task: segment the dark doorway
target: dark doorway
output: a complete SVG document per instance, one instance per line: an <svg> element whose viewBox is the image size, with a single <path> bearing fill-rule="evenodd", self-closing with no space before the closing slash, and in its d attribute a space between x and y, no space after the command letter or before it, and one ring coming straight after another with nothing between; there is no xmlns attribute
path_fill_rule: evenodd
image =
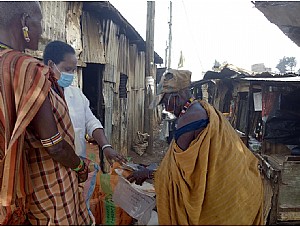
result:
<svg viewBox="0 0 300 227"><path fill-rule="evenodd" d="M237 122L237 129L241 132L245 133L246 131L247 120L248 106L248 92L239 92L238 94L239 100L238 105ZM253 103L253 100L252 101Z"/></svg>
<svg viewBox="0 0 300 227"><path fill-rule="evenodd" d="M102 84L104 65L100 64L89 63L88 62L87 67L83 68L83 92L89 100L90 102L90 107L94 115L101 121L102 125L104 125L105 124L104 101L102 89Z"/></svg>

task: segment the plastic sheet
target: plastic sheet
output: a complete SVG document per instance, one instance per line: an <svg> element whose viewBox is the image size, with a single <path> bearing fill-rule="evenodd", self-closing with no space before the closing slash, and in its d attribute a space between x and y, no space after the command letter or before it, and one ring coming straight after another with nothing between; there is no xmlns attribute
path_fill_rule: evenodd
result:
<svg viewBox="0 0 300 227"><path fill-rule="evenodd" d="M95 219L90 208L90 200L93 194L95 188L96 182L96 178L98 171L99 173L100 168L98 164L90 160L86 159L85 160L86 164L88 164L90 172L88 174L88 179L83 183L84 187L83 193L88 211L93 221L93 225L95 225Z"/></svg>
<svg viewBox="0 0 300 227"><path fill-rule="evenodd" d="M288 145L296 145L300 144L300 115L297 113L291 111L277 110L278 111L274 111L274 113L269 116L266 122L265 127L264 139L265 139L270 142L275 143L280 143Z"/></svg>

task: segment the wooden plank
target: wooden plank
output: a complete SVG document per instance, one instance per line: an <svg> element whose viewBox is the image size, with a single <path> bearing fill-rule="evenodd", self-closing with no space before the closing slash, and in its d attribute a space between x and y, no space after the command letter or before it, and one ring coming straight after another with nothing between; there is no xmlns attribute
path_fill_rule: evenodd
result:
<svg viewBox="0 0 300 227"><path fill-rule="evenodd" d="M128 145L127 138L127 116L128 112L127 105L127 98L121 98L120 101L120 147L119 152L125 156L129 155L128 154L128 150L127 149Z"/></svg>
<svg viewBox="0 0 300 227"><path fill-rule="evenodd" d="M268 141L264 140L263 139L262 146L262 154L263 154L267 155L272 156L276 155L285 157L286 156L291 154L291 152L287 147L286 145L280 144L269 143ZM283 158L282 160L284 160Z"/></svg>
<svg viewBox="0 0 300 227"><path fill-rule="evenodd" d="M127 129L128 127L127 140L128 142L127 147L128 151L131 149L134 137L135 129L134 131L135 121L135 98L135 72L136 58L136 54L137 48L136 50L136 45L131 45L129 48L129 60L128 65L129 63L128 69L129 67L129 73L127 74L128 78L128 83L127 81L128 87L128 104L127 125L128 123Z"/></svg>
<svg viewBox="0 0 300 227"><path fill-rule="evenodd" d="M278 209L278 200L279 182L281 177L280 174L280 170L275 169L270 165L269 160L269 156L262 156L259 154L255 154L259 161L259 165L261 170L261 177L263 178L264 192L264 208L263 212L264 216L264 220L265 224L269 225L273 225L277 223Z"/></svg>
<svg viewBox="0 0 300 227"><path fill-rule="evenodd" d="M104 82L103 85L104 100L105 106L105 126L104 124L105 132L106 136L109 142L111 141L112 129L112 113L113 95L111 91L111 84L107 82Z"/></svg>
<svg viewBox="0 0 300 227"><path fill-rule="evenodd" d="M282 221L287 221L287 220L291 221L300 220L300 173L300 161L285 161L283 163L282 174L281 172L282 178L282 184L280 184L279 193L278 206L279 204L279 220Z"/></svg>
<svg viewBox="0 0 300 227"><path fill-rule="evenodd" d="M112 92L111 94L113 97L113 102L112 121L112 134L111 139L112 137L112 142L115 146L116 150L120 151L120 115L121 113L119 108L120 106L119 101L120 103L120 101L116 94Z"/></svg>
<svg viewBox="0 0 300 227"><path fill-rule="evenodd" d="M289 222L291 225L292 223L290 222L295 221L298 221L297 225L299 225L300 217L299 219L300 213L300 211L295 211L285 212L281 211L279 212L279 216L278 220L284 222ZM296 223L295 224L296 226Z"/></svg>
<svg viewBox="0 0 300 227"><path fill-rule="evenodd" d="M43 17L42 24L42 29L43 29L41 37L39 44L39 48L42 52L48 43L50 41L57 40L66 41L66 15L68 2L60 1L41 1L41 8Z"/></svg>
<svg viewBox="0 0 300 227"><path fill-rule="evenodd" d="M106 62L105 56L104 47L101 24L96 17L88 12L83 12L82 19L82 36L83 48L82 55L83 61L90 63L98 63L105 64Z"/></svg>
<svg viewBox="0 0 300 227"><path fill-rule="evenodd" d="M118 29L116 25L111 21L107 21L107 26L108 26L105 31L106 32L104 36L105 36L106 44L105 42L106 62L112 66L114 66L113 72L109 74L105 74L104 77L104 81L107 81L116 83L117 77L115 71L117 71L118 64L118 57L119 43L117 35L118 33Z"/></svg>
<svg viewBox="0 0 300 227"><path fill-rule="evenodd" d="M267 225L269 215L273 204L272 203L272 199L274 195L272 185L269 179L264 177L263 176L263 180L264 196L264 200L263 207L264 205L263 213L264 221L264 225Z"/></svg>
<svg viewBox="0 0 300 227"><path fill-rule="evenodd" d="M81 67L77 67L77 68L74 79L72 83L72 85L78 87L82 90L82 69Z"/></svg>
<svg viewBox="0 0 300 227"><path fill-rule="evenodd" d="M80 55L82 51L82 41L80 18L82 14L82 9L83 3L81 2L68 2L68 6L66 18L66 42L72 46L75 50L77 58L82 55Z"/></svg>

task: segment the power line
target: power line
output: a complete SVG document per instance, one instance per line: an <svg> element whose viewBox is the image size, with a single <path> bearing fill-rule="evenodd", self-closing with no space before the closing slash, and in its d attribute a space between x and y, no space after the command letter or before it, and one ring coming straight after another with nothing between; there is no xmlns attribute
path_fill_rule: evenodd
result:
<svg viewBox="0 0 300 227"><path fill-rule="evenodd" d="M196 50L196 55L201 67L201 71L203 71L203 68L201 60L198 54L198 47L196 42L195 39L194 35L191 28L190 27L189 19L188 16L186 8L184 2L184 0L182 0L182 2L185 14L186 20L188 24L188 29L192 37L192 40L195 46Z"/></svg>

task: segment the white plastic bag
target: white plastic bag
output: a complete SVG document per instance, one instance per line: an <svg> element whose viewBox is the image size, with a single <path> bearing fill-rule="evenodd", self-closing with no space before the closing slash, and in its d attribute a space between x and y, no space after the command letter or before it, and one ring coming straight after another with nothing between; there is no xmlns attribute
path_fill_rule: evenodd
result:
<svg viewBox="0 0 300 227"><path fill-rule="evenodd" d="M139 225L147 225L151 217L151 213L156 204L156 202L155 198L146 195L139 192L134 188L130 184L120 177L117 185L113 194L113 198L112 198L115 204L119 206L124 210L132 217L138 220Z"/></svg>

